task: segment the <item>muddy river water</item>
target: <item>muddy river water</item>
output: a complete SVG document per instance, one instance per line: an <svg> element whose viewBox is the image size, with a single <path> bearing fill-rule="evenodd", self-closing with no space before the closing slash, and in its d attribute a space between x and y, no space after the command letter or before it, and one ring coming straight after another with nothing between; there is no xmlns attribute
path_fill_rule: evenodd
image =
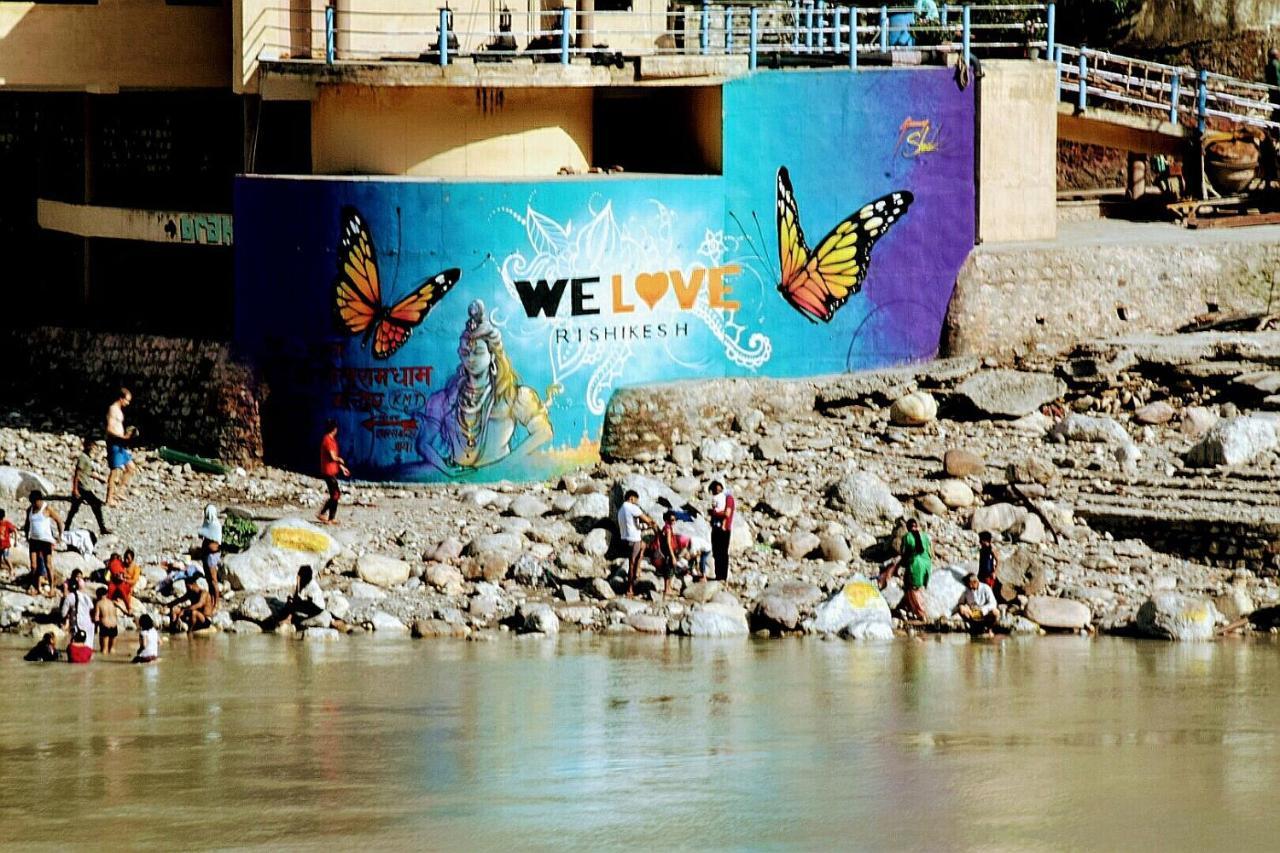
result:
<svg viewBox="0 0 1280 853"><path fill-rule="evenodd" d="M347 640L321 644L263 636L173 641L153 667L98 660L88 666L22 664L17 638L0 640L0 834L7 849L106 847L117 849L781 849L1055 850L1066 849L1275 849L1280 828L1280 644L1269 641L1182 645L1112 639L1036 638L973 642L955 637L874 645L813 641L697 641L624 637L503 638L495 642Z"/></svg>

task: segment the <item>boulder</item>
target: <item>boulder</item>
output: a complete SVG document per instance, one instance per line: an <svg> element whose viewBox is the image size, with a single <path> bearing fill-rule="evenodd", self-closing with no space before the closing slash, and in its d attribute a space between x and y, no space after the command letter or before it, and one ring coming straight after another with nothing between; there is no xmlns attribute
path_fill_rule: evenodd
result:
<svg viewBox="0 0 1280 853"><path fill-rule="evenodd" d="M433 618L416 620L412 627L412 636L419 638L465 638L470 634L470 630L465 624L455 623Z"/></svg>
<svg viewBox="0 0 1280 853"><path fill-rule="evenodd" d="M259 623L271 620L274 614L265 597L259 594L245 596L239 601L233 611L234 618Z"/></svg>
<svg viewBox="0 0 1280 853"><path fill-rule="evenodd" d="M957 479L944 480L939 486L938 497L947 508L966 508L971 506L976 502L976 497L972 489L964 481Z"/></svg>
<svg viewBox="0 0 1280 853"><path fill-rule="evenodd" d="M1148 425L1163 425L1169 423L1175 415L1175 411L1171 405L1164 401L1155 401L1140 408L1133 414L1133 420L1139 424Z"/></svg>
<svg viewBox="0 0 1280 853"><path fill-rule="evenodd" d="M1274 421L1267 418L1241 416L1217 422L1188 453L1186 459L1188 464L1199 467L1210 467L1218 465L1236 465L1246 463L1262 453L1275 449L1280 440Z"/></svg>
<svg viewBox="0 0 1280 853"><path fill-rule="evenodd" d="M820 537L809 531L797 531L788 538L785 545L785 552L790 559L797 560L802 559L819 548L821 542Z"/></svg>
<svg viewBox="0 0 1280 853"><path fill-rule="evenodd" d="M775 516L785 518L796 518L804 511L804 503L800 496L782 489L776 484L771 483L766 489L763 498L760 503L761 508Z"/></svg>
<svg viewBox="0 0 1280 853"><path fill-rule="evenodd" d="M610 519L612 520L622 502L627 491L635 490L639 497L639 504L645 513L655 520L660 522L662 514L668 507L681 507L686 502L684 498L664 483L658 480L638 474L631 473L614 482L610 491Z"/></svg>
<svg viewBox="0 0 1280 853"><path fill-rule="evenodd" d="M1072 413L1056 423L1049 431L1050 437L1073 442L1112 444L1124 444L1132 441L1124 427L1112 418L1090 416Z"/></svg>
<svg viewBox="0 0 1280 853"><path fill-rule="evenodd" d="M392 615L376 609L369 618L369 623L375 633L386 635L406 635L410 633L410 628L399 619Z"/></svg>
<svg viewBox="0 0 1280 853"><path fill-rule="evenodd" d="M782 631L791 631L796 629L801 619L800 609L796 601L783 595L771 594L766 591L757 602L754 617L754 623L759 627Z"/></svg>
<svg viewBox="0 0 1280 853"><path fill-rule="evenodd" d="M946 474L951 477L958 477L979 476L985 471L985 460L981 455L962 449L950 449L944 454L943 463L943 468Z"/></svg>
<svg viewBox="0 0 1280 853"><path fill-rule="evenodd" d="M566 515L570 520L577 519L605 519L611 517L609 496L605 494L592 492L578 495Z"/></svg>
<svg viewBox="0 0 1280 853"><path fill-rule="evenodd" d="M382 600L387 597L387 592L380 587L358 580L354 580L350 586L350 592L351 598L366 603Z"/></svg>
<svg viewBox="0 0 1280 853"><path fill-rule="evenodd" d="M1217 613L1213 603L1207 600L1183 595L1173 592L1165 592L1156 595L1146 601L1139 609L1136 616L1134 626L1138 631L1149 636L1166 638L1181 641L1199 641L1212 639Z"/></svg>
<svg viewBox="0 0 1280 853"><path fill-rule="evenodd" d="M1054 401L1066 393L1067 387L1064 382L1050 374L1005 370L986 370L978 373L967 379L956 388L956 395L984 415L1015 418L1031 414L1047 403Z"/></svg>
<svg viewBox="0 0 1280 853"><path fill-rule="evenodd" d="M903 515L903 507L884 482L871 472L856 471L846 475L834 484L831 490L831 501L834 507L848 512L857 521L870 527L877 527L892 522Z"/></svg>
<svg viewBox="0 0 1280 853"><path fill-rule="evenodd" d="M819 546L823 559L828 562L836 562L847 563L855 557L846 538L841 533L826 533L820 536Z"/></svg>
<svg viewBox="0 0 1280 853"><path fill-rule="evenodd" d="M593 578L591 581L591 588L594 595L601 600L608 601L615 598L615 594L612 587L606 579L602 578Z"/></svg>
<svg viewBox="0 0 1280 853"><path fill-rule="evenodd" d="M1019 542L1037 544L1043 542L1047 533L1043 523L1039 516L1030 512L1025 512L1019 522L1010 530Z"/></svg>
<svg viewBox="0 0 1280 853"><path fill-rule="evenodd" d="M1194 440L1203 437L1219 420L1219 416L1214 412L1204 407L1191 406L1182 408L1180 419L1180 429L1183 434Z"/></svg>
<svg viewBox="0 0 1280 853"><path fill-rule="evenodd" d="M594 528L583 537L580 547L585 554L598 558L604 558L609 552L613 536L611 532L604 528Z"/></svg>
<svg viewBox="0 0 1280 853"><path fill-rule="evenodd" d="M336 591L326 593L328 609L333 618L345 621L350 614L351 609L351 605L347 597Z"/></svg>
<svg viewBox="0 0 1280 853"><path fill-rule="evenodd" d="M1214 606L1228 622L1232 622L1252 614L1256 608L1255 603L1244 588L1234 587L1214 598Z"/></svg>
<svg viewBox="0 0 1280 853"><path fill-rule="evenodd" d="M1006 473L1009 482L1017 484L1035 484L1048 485L1057 481L1061 476L1055 465L1046 458L1039 456L1029 456L1011 463L1007 466Z"/></svg>
<svg viewBox="0 0 1280 853"><path fill-rule="evenodd" d="M927 621L933 622L951 615L965 590L964 579L968 571L964 566L934 566L929 581L922 594L923 603Z"/></svg>
<svg viewBox="0 0 1280 853"><path fill-rule="evenodd" d="M861 576L856 576L837 593L817 607L812 624L813 631L820 634L833 635L837 634L854 639L892 639L892 618L890 606L875 583Z"/></svg>
<svg viewBox="0 0 1280 853"><path fill-rule="evenodd" d="M559 633L560 621L551 605L544 603L526 603L521 604L517 611L517 617L520 621L522 631L552 635Z"/></svg>
<svg viewBox="0 0 1280 853"><path fill-rule="evenodd" d="M948 507L936 494L927 494L917 498L917 504L921 510L935 516L941 516L946 514Z"/></svg>
<svg viewBox="0 0 1280 853"><path fill-rule="evenodd" d="M461 594L464 589L465 581L461 572L456 567L440 563L430 563L426 568L424 578L428 583L449 595Z"/></svg>
<svg viewBox="0 0 1280 853"><path fill-rule="evenodd" d="M667 634L668 622L666 617L656 615L648 613L635 613L625 618L625 623L638 632L652 634Z"/></svg>
<svg viewBox="0 0 1280 853"><path fill-rule="evenodd" d="M996 570L996 591L999 599L1006 602L1012 602L1019 594L1032 595L1041 595L1046 591L1052 579L1051 570L1043 566L1034 550L1024 546L1019 546L1006 556L1002 557Z"/></svg>
<svg viewBox="0 0 1280 853"><path fill-rule="evenodd" d="M316 627L304 630L299 636L299 638L310 642L327 642L339 640L341 636L340 632L331 627Z"/></svg>
<svg viewBox="0 0 1280 853"><path fill-rule="evenodd" d="M1007 503L999 503L975 509L969 527L976 532L988 531L994 533L1003 533L1008 531L1020 522L1027 511L1020 507Z"/></svg>
<svg viewBox="0 0 1280 853"><path fill-rule="evenodd" d="M456 537L450 536L445 539L434 549L430 553L427 557L430 560L442 563L455 561L461 556L463 549L463 543Z"/></svg>
<svg viewBox="0 0 1280 853"><path fill-rule="evenodd" d="M329 611L325 610L317 614L302 621L300 627L305 629L318 628L331 628L333 617Z"/></svg>
<svg viewBox="0 0 1280 853"><path fill-rule="evenodd" d="M408 580L411 573L411 567L408 562L392 557L372 553L359 556L356 561L356 571L359 578L365 582L385 588L397 586Z"/></svg>
<svg viewBox="0 0 1280 853"><path fill-rule="evenodd" d="M489 533L475 537L464 549L465 554L475 559L482 577L486 580L495 581L504 578L512 565L524 550L522 538L510 533Z"/></svg>
<svg viewBox="0 0 1280 853"><path fill-rule="evenodd" d="M736 554L751 550L754 546L754 540L748 515L739 508L735 513L730 537L729 548L730 554ZM710 541L710 530L705 521L699 519L705 527L699 526L706 531L705 541Z"/></svg>
<svg viewBox="0 0 1280 853"><path fill-rule="evenodd" d="M918 426L928 424L937 419L938 405L934 397L927 392L916 391L903 396L894 401L890 408L890 420L893 424L908 426Z"/></svg>
<svg viewBox="0 0 1280 853"><path fill-rule="evenodd" d="M26 500L32 491L40 491L46 495L54 494L54 486L42 476L36 473L7 466L0 466L0 500L16 502L21 502ZM21 519L15 519L15 523L19 523Z"/></svg>
<svg viewBox="0 0 1280 853"><path fill-rule="evenodd" d="M757 459L764 461L777 461L782 459L786 456L788 449L784 440L778 436L770 435L761 437L752 448L753 456Z"/></svg>
<svg viewBox="0 0 1280 853"><path fill-rule="evenodd" d="M342 551L341 545L329 534L315 525L298 518L284 518L267 525L246 551L224 557L225 577L236 591L257 592L293 588L299 567L310 564L317 573Z"/></svg>
<svg viewBox="0 0 1280 853"><path fill-rule="evenodd" d="M716 602L710 602L693 606L680 622L680 633L692 637L731 637L748 635L749 629L746 611L741 605Z"/></svg>
<svg viewBox="0 0 1280 853"><path fill-rule="evenodd" d="M536 586L541 584L545 581L547 572L546 567L542 560L530 553L521 555L510 568L510 575L518 583L528 586Z"/></svg>
<svg viewBox="0 0 1280 853"><path fill-rule="evenodd" d="M509 510L513 516L528 519L538 518L550 512L550 507L543 501L531 495L521 495L515 496L510 505Z"/></svg>
<svg viewBox="0 0 1280 853"><path fill-rule="evenodd" d="M708 438L702 440L698 447L698 456L703 461L715 465L726 465L739 460L745 455L741 447L735 440L728 438Z"/></svg>
<svg viewBox="0 0 1280 853"><path fill-rule="evenodd" d="M1033 595L1028 598L1025 610L1026 617L1044 628L1058 630L1077 630L1087 627L1091 621L1091 613L1088 606L1078 601L1041 595Z"/></svg>

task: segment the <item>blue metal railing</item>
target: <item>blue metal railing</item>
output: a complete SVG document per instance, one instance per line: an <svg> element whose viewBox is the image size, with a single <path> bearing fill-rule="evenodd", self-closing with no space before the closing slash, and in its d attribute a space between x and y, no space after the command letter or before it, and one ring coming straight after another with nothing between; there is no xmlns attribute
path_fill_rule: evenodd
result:
<svg viewBox="0 0 1280 853"><path fill-rule="evenodd" d="M757 68L762 53L825 57L859 67L859 55L915 46L916 39L932 43L917 46L928 51L960 54L967 63L978 50L1049 49L1056 29L1055 3L942 6L937 17L923 18L914 14L914 7L858 7L825 0L791 0L790 5L761 3L737 6L718 0L696 0L695 4L664 13L665 24L653 27L659 16L644 12L597 12L578 20L577 34L573 9L530 11L524 31L513 31L509 14L502 29L493 30L492 14L442 9L429 13L438 19L425 26L413 23L428 13L395 11L356 6L337 12L332 5L323 10L324 62L430 58L445 67L460 56L485 54L486 58L526 55L567 64L577 55L595 52L590 26L626 43L617 53L640 55L669 52L708 55L747 55L749 68ZM289 36L278 43L264 38L264 46L290 59L311 57L305 52L298 54L290 44L307 43L310 26L282 26L270 28ZM436 42L427 52L421 49L423 35ZM518 36L528 45L523 51L514 48ZM575 36L586 36L575 47Z"/></svg>

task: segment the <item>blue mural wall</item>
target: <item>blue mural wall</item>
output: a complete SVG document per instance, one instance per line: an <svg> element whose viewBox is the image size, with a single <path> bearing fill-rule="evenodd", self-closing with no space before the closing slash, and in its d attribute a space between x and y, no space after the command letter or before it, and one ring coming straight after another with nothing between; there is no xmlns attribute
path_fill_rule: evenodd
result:
<svg viewBox="0 0 1280 853"><path fill-rule="evenodd" d="M725 84L722 176L580 176L513 182L355 178L240 178L236 189L237 344L258 361L272 391L263 411L266 449L276 460L312 469L320 425L327 416L338 418L344 454L357 477L427 481L543 478L595 458L603 413L613 389L630 384L692 377L813 375L926 358L935 353L950 292L974 238L973 97L944 69L763 72Z"/></svg>

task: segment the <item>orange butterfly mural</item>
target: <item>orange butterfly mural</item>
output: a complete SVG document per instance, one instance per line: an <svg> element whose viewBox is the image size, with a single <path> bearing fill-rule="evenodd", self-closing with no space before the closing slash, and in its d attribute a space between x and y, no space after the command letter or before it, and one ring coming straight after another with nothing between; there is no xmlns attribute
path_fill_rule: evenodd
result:
<svg viewBox="0 0 1280 853"><path fill-rule="evenodd" d="M867 204L837 225L811 250L806 243L788 171L784 165L777 172L777 223L781 272L778 290L793 307L812 322L829 322L851 295L859 291L868 273L871 251L876 242L907 210L914 198L910 192L902 191L891 193Z"/></svg>
<svg viewBox="0 0 1280 853"><path fill-rule="evenodd" d="M456 268L447 269L427 279L408 295L388 308L382 301L381 285L374 244L367 225L359 212L352 206L341 210L341 236L338 257L338 273L335 283L335 307L337 322L351 335L363 335L362 347L373 341L373 357L386 360L406 343L414 329L459 280L461 271Z"/></svg>

